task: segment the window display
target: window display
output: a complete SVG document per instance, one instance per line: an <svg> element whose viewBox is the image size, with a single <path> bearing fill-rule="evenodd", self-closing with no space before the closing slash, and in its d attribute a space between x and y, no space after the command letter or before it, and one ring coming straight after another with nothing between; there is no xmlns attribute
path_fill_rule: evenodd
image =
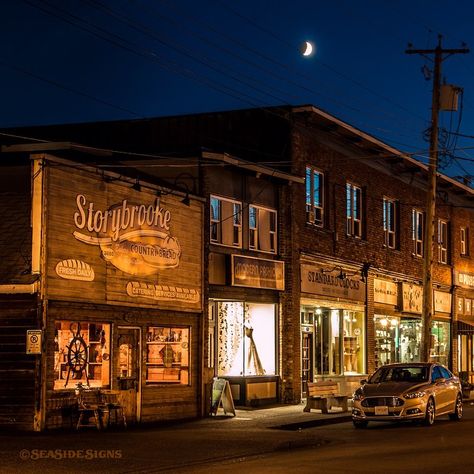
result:
<svg viewBox="0 0 474 474"><path fill-rule="evenodd" d="M432 325L432 329L431 352L430 357L432 361L440 363L447 366L449 362L450 334L450 323L448 322L433 321Z"/></svg>
<svg viewBox="0 0 474 474"><path fill-rule="evenodd" d="M146 379L147 383L172 383L188 385L190 381L189 374L189 363L190 359L189 348L190 341L189 336L190 331L189 328L166 327L149 327L147 334L147 348Z"/></svg>
<svg viewBox="0 0 474 474"><path fill-rule="evenodd" d="M218 319L218 376L226 376L275 375L276 366L275 312L275 304L242 303L244 302L220 302L216 303Z"/></svg>
<svg viewBox="0 0 474 474"><path fill-rule="evenodd" d="M359 374L365 372L365 357L364 348L365 334L364 313L362 312L344 310L343 325L343 335L344 373L347 374Z"/></svg>
<svg viewBox="0 0 474 474"><path fill-rule="evenodd" d="M400 362L420 362L420 349L422 330L420 319L402 319L400 325Z"/></svg>
<svg viewBox="0 0 474 474"><path fill-rule="evenodd" d="M375 367L378 368L383 365L393 363L399 362L399 327L400 323L399 318L392 317L381 315L375 315L374 319L375 331L375 347L374 351L375 359Z"/></svg>
<svg viewBox="0 0 474 474"><path fill-rule="evenodd" d="M104 387L110 385L110 324L66 321L56 321L55 326L54 389L73 388L79 383L93 387Z"/></svg>

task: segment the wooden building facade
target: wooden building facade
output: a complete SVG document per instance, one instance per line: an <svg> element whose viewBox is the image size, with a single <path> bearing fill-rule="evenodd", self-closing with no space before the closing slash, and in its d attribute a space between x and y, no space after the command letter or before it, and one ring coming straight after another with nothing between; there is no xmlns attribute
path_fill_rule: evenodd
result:
<svg viewBox="0 0 474 474"><path fill-rule="evenodd" d="M128 423L193 418L201 415L203 307L203 206L201 200L188 198L183 204L183 195L149 184L129 179L46 154L32 155L31 173L30 204L24 199L28 224L24 229L31 245L28 275L34 275L35 283L29 286L2 285L2 349L11 348L2 364L5 385L2 389L1 424L15 428L41 430L71 424L67 405L80 385L114 392L123 406ZM13 404L8 417L6 398L9 394ZM33 295L27 297L20 293L29 289ZM10 232L9 240L18 237Z"/></svg>

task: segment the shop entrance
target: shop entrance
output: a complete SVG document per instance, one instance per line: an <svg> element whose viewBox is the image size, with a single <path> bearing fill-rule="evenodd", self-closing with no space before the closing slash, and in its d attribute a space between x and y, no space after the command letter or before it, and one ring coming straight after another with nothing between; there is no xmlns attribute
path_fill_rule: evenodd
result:
<svg viewBox="0 0 474 474"><path fill-rule="evenodd" d="M307 391L307 381L313 382L314 373L313 366L313 333L303 331L302 334L302 384L303 398L306 397Z"/></svg>
<svg viewBox="0 0 474 474"><path fill-rule="evenodd" d="M121 327L119 326L117 330L118 368L118 375L117 379L118 385L120 402L124 408L125 415L128 423L135 423L140 420L141 392L141 366L140 362L141 346L141 332L140 328L134 327Z"/></svg>

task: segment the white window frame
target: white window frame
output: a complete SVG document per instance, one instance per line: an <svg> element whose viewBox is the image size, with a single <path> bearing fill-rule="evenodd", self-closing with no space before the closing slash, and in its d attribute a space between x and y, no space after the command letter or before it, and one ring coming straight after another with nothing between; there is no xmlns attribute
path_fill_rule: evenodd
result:
<svg viewBox="0 0 474 474"><path fill-rule="evenodd" d="M210 240L211 244L226 246L227 247L242 248L242 203L239 201L215 195L210 195ZM218 209L218 216L213 216L213 200L217 200L219 204Z"/></svg>
<svg viewBox="0 0 474 474"><path fill-rule="evenodd" d="M416 209L412 209L412 231L413 251L413 255L419 257L423 257L424 247L424 214L422 210Z"/></svg>
<svg viewBox="0 0 474 474"><path fill-rule="evenodd" d="M324 227L324 174L318 170L310 166L306 166L305 182L306 196L306 214L307 222L319 227ZM315 187L315 177L318 176L319 184L318 190Z"/></svg>
<svg viewBox="0 0 474 474"><path fill-rule="evenodd" d="M442 219L438 219L438 231L437 235L438 257L438 262L444 264L448 264L448 222Z"/></svg>
<svg viewBox="0 0 474 474"><path fill-rule="evenodd" d="M468 256L469 254L469 229L466 227L460 227L460 255L463 256Z"/></svg>
<svg viewBox="0 0 474 474"><path fill-rule="evenodd" d="M362 238L362 189L358 186L348 182L346 184L346 234L357 238Z"/></svg>
<svg viewBox="0 0 474 474"><path fill-rule="evenodd" d="M277 253L277 211L269 208L253 204L249 204L249 217L248 221L249 227L249 249L252 250L268 253L275 254ZM265 237L264 227L265 225L268 229L267 240ZM268 249L263 246L264 239L268 241ZM251 215L255 212L255 223L252 223ZM268 216L268 223L265 223L266 216Z"/></svg>
<svg viewBox="0 0 474 474"><path fill-rule="evenodd" d="M397 201L387 197L383 197L383 217L384 239L384 246L390 248L395 249L397 245L397 211Z"/></svg>

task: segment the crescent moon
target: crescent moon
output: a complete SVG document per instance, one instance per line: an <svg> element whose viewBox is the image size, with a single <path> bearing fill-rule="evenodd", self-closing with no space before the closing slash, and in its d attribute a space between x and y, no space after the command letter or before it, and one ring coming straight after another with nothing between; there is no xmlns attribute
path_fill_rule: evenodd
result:
<svg viewBox="0 0 474 474"><path fill-rule="evenodd" d="M312 54L313 50L313 46L309 41L305 41L302 45L301 47L301 51L304 57L305 56L309 56Z"/></svg>

